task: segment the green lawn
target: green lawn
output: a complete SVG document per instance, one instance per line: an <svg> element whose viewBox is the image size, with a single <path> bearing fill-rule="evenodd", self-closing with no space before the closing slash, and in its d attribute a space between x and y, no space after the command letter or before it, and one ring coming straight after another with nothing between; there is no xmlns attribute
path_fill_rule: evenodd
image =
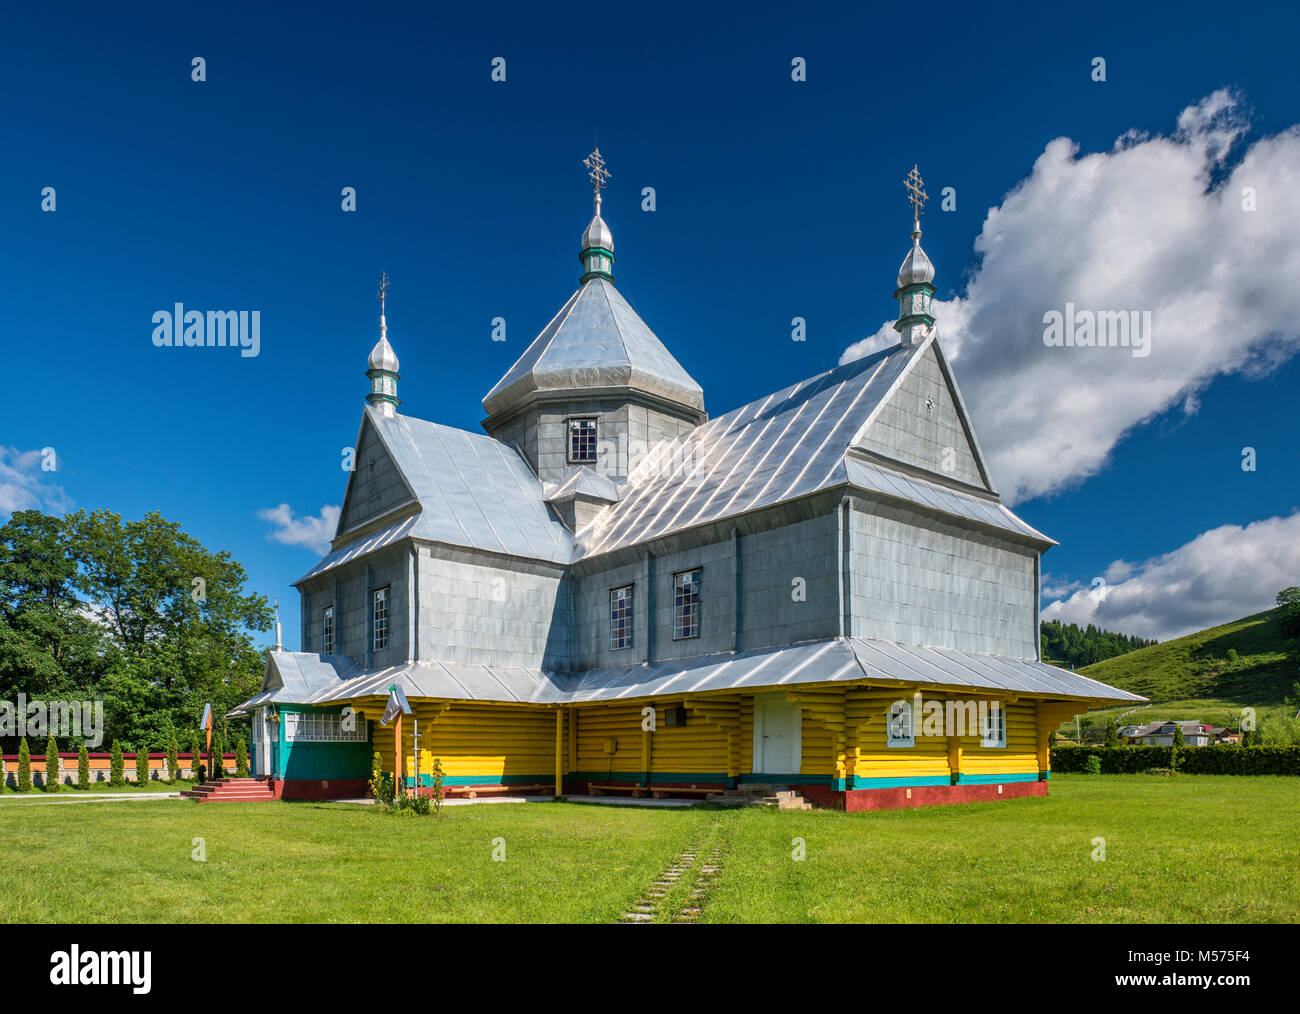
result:
<svg viewBox="0 0 1300 1014"><path fill-rule="evenodd" d="M1054 777L1049 798L874 813L635 809L559 803L453 807L440 818L390 818L365 807L336 804L196 804L178 801L38 806L8 804L0 809L1 919L20 922L303 921L615 921L689 844L701 858L660 907L669 918L681 908L703 857L721 845L722 867L703 899L700 921L1179 922L1300 921L1300 797L1296 779L1213 776L1075 776ZM207 862L192 861L194 837L204 838ZM1106 860L1092 860L1097 836L1106 839ZM793 861L794 838L803 838L806 858ZM504 839L505 861L492 860L496 838Z"/></svg>

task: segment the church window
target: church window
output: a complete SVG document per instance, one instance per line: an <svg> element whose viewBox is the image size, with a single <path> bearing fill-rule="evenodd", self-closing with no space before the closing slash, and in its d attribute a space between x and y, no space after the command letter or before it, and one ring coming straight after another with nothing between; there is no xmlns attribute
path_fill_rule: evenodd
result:
<svg viewBox="0 0 1300 1014"><path fill-rule="evenodd" d="M701 570L696 570L674 574L674 640L700 636L700 586Z"/></svg>
<svg viewBox="0 0 1300 1014"><path fill-rule="evenodd" d="M332 604L323 610L322 621L322 653L327 654L333 654L335 646L334 611Z"/></svg>
<svg viewBox="0 0 1300 1014"><path fill-rule="evenodd" d="M632 602L633 587L631 585L610 590L611 629L610 634L610 650L617 650L632 647L633 639L633 625Z"/></svg>
<svg viewBox="0 0 1300 1014"><path fill-rule="evenodd" d="M354 719L345 726L342 714L300 713L290 712L283 715L284 738L285 742L365 742L369 738L367 721Z"/></svg>
<svg viewBox="0 0 1300 1014"><path fill-rule="evenodd" d="M597 458L597 419L593 417L573 418L568 420L569 434L569 463L595 462Z"/></svg>
<svg viewBox="0 0 1300 1014"><path fill-rule="evenodd" d="M1006 706L1002 702L994 701L988 704L982 719L982 746L992 748L1006 748Z"/></svg>
<svg viewBox="0 0 1300 1014"><path fill-rule="evenodd" d="M890 709L886 726L887 747L894 748L910 748L915 746L912 707L907 701L901 700L895 702Z"/></svg>
<svg viewBox="0 0 1300 1014"><path fill-rule="evenodd" d="M389 587L374 590L372 615L373 619L373 650L384 650L388 645Z"/></svg>

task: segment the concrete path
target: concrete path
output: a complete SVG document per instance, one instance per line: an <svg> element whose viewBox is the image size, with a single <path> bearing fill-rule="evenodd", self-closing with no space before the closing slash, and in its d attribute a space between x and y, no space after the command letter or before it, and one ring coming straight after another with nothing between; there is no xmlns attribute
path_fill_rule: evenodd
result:
<svg viewBox="0 0 1300 1014"><path fill-rule="evenodd" d="M182 798L179 792L169 792L149 793L143 792L121 793L70 793L48 794L35 792L31 794L5 794L0 797L0 805L11 804L23 805L66 804L86 802L121 801L148 801Z"/></svg>
<svg viewBox="0 0 1300 1014"><path fill-rule="evenodd" d="M481 804L501 804L549 802L553 801L552 797L496 796L472 799L464 798L444 799L442 806L455 806ZM371 798L330 799L326 802L373 805L375 801Z"/></svg>

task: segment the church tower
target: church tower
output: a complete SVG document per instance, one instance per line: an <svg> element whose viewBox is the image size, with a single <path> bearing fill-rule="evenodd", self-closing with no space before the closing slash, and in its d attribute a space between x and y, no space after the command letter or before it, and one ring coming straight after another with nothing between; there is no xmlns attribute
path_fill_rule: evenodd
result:
<svg viewBox="0 0 1300 1014"><path fill-rule="evenodd" d="M911 234L913 245L900 267L894 297L898 300L900 315L894 326L901 336L903 345L916 344L926 336L935 323L930 309L935 289L932 283L935 267L920 246L921 230L919 221L927 197L916 165L904 181L914 213L914 228Z"/></svg>
<svg viewBox="0 0 1300 1014"><path fill-rule="evenodd" d="M614 286L614 244L611 230L601 215L602 193L610 176L598 148L584 162L594 189L594 216L582 234L579 257L583 269L579 288L484 399L484 428L492 437L519 448L537 474L546 483L605 489L605 498L615 496L609 483L622 483L645 455L661 442L682 436L707 419L702 390ZM601 486L587 471L607 481Z"/></svg>
<svg viewBox="0 0 1300 1014"><path fill-rule="evenodd" d="M366 399L380 414L386 417L393 417L400 402L397 393L399 361L386 336L385 302L389 281L385 271L381 276L378 298L380 303L380 338L369 355L367 375L371 381L371 389Z"/></svg>

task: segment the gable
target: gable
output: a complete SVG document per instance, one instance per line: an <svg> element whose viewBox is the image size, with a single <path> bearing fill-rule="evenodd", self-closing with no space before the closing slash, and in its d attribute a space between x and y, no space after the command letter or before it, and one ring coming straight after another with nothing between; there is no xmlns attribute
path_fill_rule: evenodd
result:
<svg viewBox="0 0 1300 1014"><path fill-rule="evenodd" d="M992 491L974 436L950 372L935 341L931 342L910 365L908 370L854 440L854 447L882 457L950 479Z"/></svg>
<svg viewBox="0 0 1300 1014"><path fill-rule="evenodd" d="M353 458L354 470L350 473L336 536L383 516L402 505L415 502L416 497L397 466L367 413L363 420Z"/></svg>

